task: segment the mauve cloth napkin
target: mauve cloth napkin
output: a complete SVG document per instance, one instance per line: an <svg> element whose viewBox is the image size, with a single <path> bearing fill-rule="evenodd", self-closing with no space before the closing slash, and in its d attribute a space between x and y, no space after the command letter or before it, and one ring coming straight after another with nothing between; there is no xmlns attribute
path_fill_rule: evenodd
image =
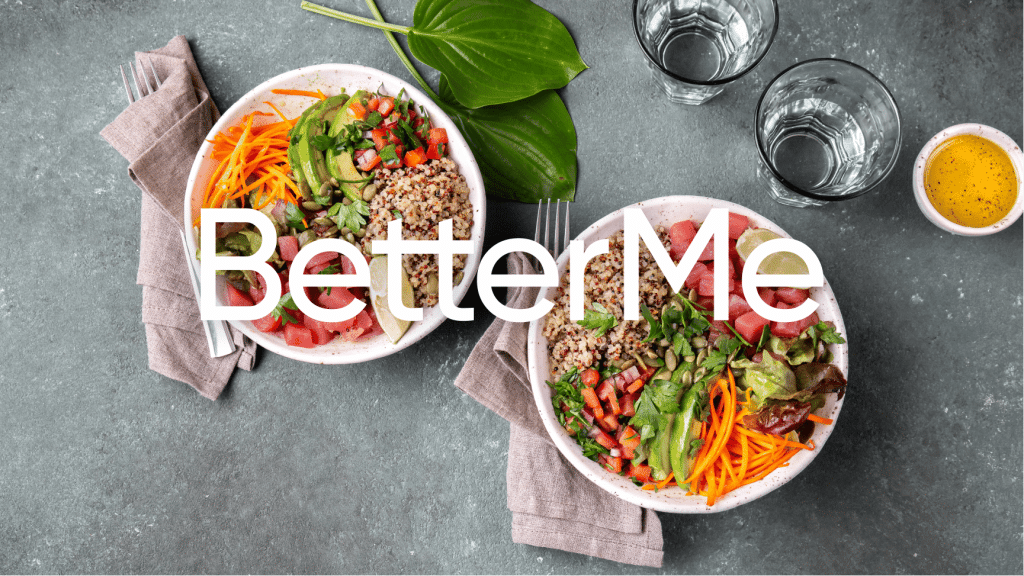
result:
<svg viewBox="0 0 1024 576"><path fill-rule="evenodd" d="M142 320L145 324L150 368L168 377L189 384L205 397L215 399L221 394L236 366L248 370L252 368L256 345L231 327L237 351L224 357L211 359L180 238L186 184L196 153L219 114L197 67L187 41L183 36L176 36L165 47L149 52L138 52L135 56L136 70L144 68L152 76L150 62L162 83L155 93L138 99L99 133L129 162L129 175L142 192L140 260L136 283L143 286Z"/></svg>
<svg viewBox="0 0 1024 576"><path fill-rule="evenodd" d="M513 513L512 536L513 542L568 551L636 565L661 567L663 559L663 542L661 524L655 512L625 502L595 486L562 457L545 430L532 396L527 369L527 324L496 319L475 347L455 382L456 386L511 423L507 475L508 507ZM536 301L538 288L508 288L508 307L528 308ZM534 269L519 252L508 256L509 274L532 274Z"/></svg>

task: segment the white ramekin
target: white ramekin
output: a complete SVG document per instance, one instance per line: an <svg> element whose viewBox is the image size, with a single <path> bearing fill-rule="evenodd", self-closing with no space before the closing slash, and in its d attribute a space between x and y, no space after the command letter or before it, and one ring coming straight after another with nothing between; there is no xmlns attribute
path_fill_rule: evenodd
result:
<svg viewBox="0 0 1024 576"><path fill-rule="evenodd" d="M972 123L964 123L946 128L931 138L921 150L915 162L913 177L913 186L917 203L924 216L938 227L954 234L966 236L980 236L992 234L1012 225L1024 213L1024 191L1022 187L1024 172L1024 157L1019 146L1008 136L997 129L984 125ZM957 224L947 219L936 210L927 196L924 183L924 174L927 160L938 145L951 138L960 135L976 135L987 139L999 145L1009 156L1016 173L1017 189L1017 198L1011 210L1000 221L985 227L970 227Z"/></svg>

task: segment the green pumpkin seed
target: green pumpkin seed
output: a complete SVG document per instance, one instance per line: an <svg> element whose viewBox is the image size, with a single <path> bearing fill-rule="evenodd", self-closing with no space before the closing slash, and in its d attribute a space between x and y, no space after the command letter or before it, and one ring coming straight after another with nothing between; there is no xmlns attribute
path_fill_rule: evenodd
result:
<svg viewBox="0 0 1024 576"><path fill-rule="evenodd" d="M665 362L666 366L669 370L674 371L678 365L678 361L677 357L675 353L672 349L668 349L665 354Z"/></svg>
<svg viewBox="0 0 1024 576"><path fill-rule="evenodd" d="M695 348L702 348L706 347L707 343L707 339L703 336L698 335L691 338L691 345Z"/></svg>
<svg viewBox="0 0 1024 576"><path fill-rule="evenodd" d="M313 201L302 201L302 207L308 210L320 210L322 207L317 203Z"/></svg>
<svg viewBox="0 0 1024 576"><path fill-rule="evenodd" d="M630 368L636 364L636 361L633 359L628 359L625 361L620 363L619 368L622 370L626 370Z"/></svg>

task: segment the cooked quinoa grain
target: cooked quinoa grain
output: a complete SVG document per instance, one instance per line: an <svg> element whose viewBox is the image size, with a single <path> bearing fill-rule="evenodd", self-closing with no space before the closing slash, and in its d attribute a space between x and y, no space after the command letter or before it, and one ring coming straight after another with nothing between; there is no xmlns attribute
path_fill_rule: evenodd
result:
<svg viewBox="0 0 1024 576"><path fill-rule="evenodd" d="M624 361L650 349L650 344L642 342L650 332L646 320L624 321L623 304L624 277L623 272L623 233L620 231L609 239L609 252L590 260L584 274L585 309L591 309L595 302L603 305L617 320L618 324L599 338L594 336L595 330L584 328L569 318L569 271L563 276L554 305L547 317L543 333L548 342L551 372L557 377L574 367L584 369L602 361ZM671 288L646 246L641 241L639 274L640 302L645 303L656 319L671 294ZM668 236L663 226L657 226L656 230L666 249L671 245Z"/></svg>
<svg viewBox="0 0 1024 576"><path fill-rule="evenodd" d="M438 226L441 221L453 218L453 237L457 240L469 240L474 216L469 198L469 189L454 161L446 157L414 166L391 170L384 168L379 169L374 180L378 191L369 204L370 214L362 244L363 252L371 254L371 242L375 239L386 239L388 222L402 217L403 240L438 240ZM437 304L438 271L437 256L428 254L405 254L402 262L414 290L415 307L429 307ZM455 254L453 272L457 285L466 262L466 254Z"/></svg>

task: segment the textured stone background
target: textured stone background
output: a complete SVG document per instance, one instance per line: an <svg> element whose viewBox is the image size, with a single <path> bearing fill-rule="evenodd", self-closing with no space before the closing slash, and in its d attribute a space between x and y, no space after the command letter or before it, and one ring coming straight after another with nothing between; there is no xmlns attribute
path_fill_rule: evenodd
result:
<svg viewBox="0 0 1024 576"><path fill-rule="evenodd" d="M0 263L0 573L104 572L310 572L599 573L652 571L511 542L504 496L508 425L453 388L452 381L490 319L476 298L477 322L444 324L432 337L395 357L348 367L309 366L263 353L254 373L237 373L222 400L210 403L185 386L148 371L136 276L140 193L127 178L125 161L97 135L125 106L117 65L184 33L221 110L268 77L297 67L327 62L358 63L410 78L378 32L300 11L298 1L106 1L0 0L0 156L3 160ZM1022 14L1020 1L782 1L780 31L766 60L717 99L699 109L670 105L651 82L631 30L629 1L539 1L567 24L590 68L562 91L579 134L580 179L573 215L574 233L610 211L639 200L668 194L700 194L742 203L781 225L816 251L843 310L851 351L850 392L835 432L820 456L797 480L758 501L720 515L664 516L665 573L1022 573L1022 226L982 239L955 238L928 223L914 205L910 181L913 157L930 136L948 125L971 121L995 126L1022 143ZM902 156L883 188L857 200L817 209L796 210L772 203L756 185L752 117L759 91L775 74L796 61L821 56L845 57L872 70L890 87L900 105L904 126ZM506 237L532 237L533 209L492 202L488 211L488 246ZM407 0L380 0L388 20L409 25L414 4ZM361 1L335 0L329 5L368 15Z"/></svg>

